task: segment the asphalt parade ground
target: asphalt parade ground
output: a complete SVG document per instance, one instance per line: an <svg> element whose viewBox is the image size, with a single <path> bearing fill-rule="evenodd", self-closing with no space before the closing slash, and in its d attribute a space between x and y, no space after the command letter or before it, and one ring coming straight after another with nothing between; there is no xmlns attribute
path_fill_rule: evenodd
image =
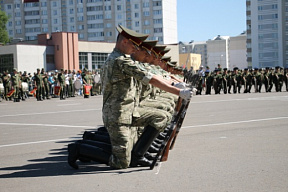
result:
<svg viewBox="0 0 288 192"><path fill-rule="evenodd" d="M288 192L288 92L273 93L263 93L215 95L197 95L192 98L181 130L176 141L174 148L169 154L168 161L161 163L151 171L147 168L130 168L122 170L112 170L104 164L90 163L79 163L80 169L75 171L67 163L67 144L80 139L85 130L93 130L102 125L102 96L96 96L85 99L81 97L69 98L65 100L54 99L42 101L36 101L33 97L24 102L17 103L4 101L0 102L0 192L61 192L66 191L81 192L92 191L111 192L134 191L173 192L177 191L200 192Z"/></svg>

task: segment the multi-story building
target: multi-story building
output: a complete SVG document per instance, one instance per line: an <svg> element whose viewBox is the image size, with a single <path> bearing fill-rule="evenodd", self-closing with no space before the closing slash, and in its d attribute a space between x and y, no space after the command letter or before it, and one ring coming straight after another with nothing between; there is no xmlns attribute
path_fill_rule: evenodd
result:
<svg viewBox="0 0 288 192"><path fill-rule="evenodd" d="M288 0L246 0L247 36L247 58L248 66L253 68L255 67L259 68L280 66L283 67L288 67Z"/></svg>
<svg viewBox="0 0 288 192"><path fill-rule="evenodd" d="M232 69L235 67L242 69L247 67L246 54L246 33L243 33L234 37L226 36L222 36L218 35L217 37L208 40L204 42L194 42L192 41L188 43L179 42L179 54L193 53L201 55L201 65L205 67L209 66L211 70L215 69L219 64L224 68ZM189 56L186 60L182 57L180 59L181 65L194 66ZM193 68L196 70L198 68Z"/></svg>
<svg viewBox="0 0 288 192"><path fill-rule="evenodd" d="M150 34L149 39L157 40L161 44L173 44L178 43L177 36L177 0L99 0L1 0L0 5L9 17L7 28L9 36L14 39L33 40L37 40L37 34L57 32L77 32L79 40L90 41L115 42L117 34L118 34L114 27L120 24L141 33Z"/></svg>

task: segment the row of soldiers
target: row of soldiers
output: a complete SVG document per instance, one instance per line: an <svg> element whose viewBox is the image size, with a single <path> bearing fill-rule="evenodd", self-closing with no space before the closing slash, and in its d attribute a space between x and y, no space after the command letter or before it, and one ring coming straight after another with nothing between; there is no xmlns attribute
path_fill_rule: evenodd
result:
<svg viewBox="0 0 288 192"><path fill-rule="evenodd" d="M30 80L25 71L23 75L21 74L23 73L18 73L17 69L15 67L12 74L10 74L8 70L5 70L3 74L0 74L0 83L1 87L0 94L0 98L3 94L4 99L9 100L15 99L14 100L14 102L19 102L21 98L24 102L25 100L25 92L27 88L28 90L28 86L26 87L22 86L22 82L24 82L28 84Z"/></svg>
<svg viewBox="0 0 288 192"><path fill-rule="evenodd" d="M201 80L197 88L197 94L201 95L204 89L206 95L211 94L211 89L213 88L216 94L220 94L223 89L223 94L232 93L241 93L241 89L244 88L243 93L251 93L251 89L253 86L256 93L261 93L265 88L265 92L271 92L274 85L276 92L281 92L285 84L285 90L288 91L288 68L284 68L277 66L274 69L270 67L266 67L265 69L258 68L250 69L246 68L242 70L235 66L232 71L225 68L223 70L219 64L218 67L214 71L210 71L208 66L205 71L201 65L200 69L196 72L201 76ZM194 73L190 70L191 71L184 70L184 75L187 82L189 82L189 78Z"/></svg>
<svg viewBox="0 0 288 192"><path fill-rule="evenodd" d="M76 74L76 70L67 70L61 69L60 71L56 70L53 72L45 72L44 68L40 69L38 68L34 75L28 74L25 70L23 74L20 70L19 73L15 67L11 75L8 70L4 70L4 74L0 74L0 97L2 97L6 100L14 100L14 102L19 102L21 98L23 102L30 94L33 95L35 91L37 101L42 101L46 99L50 99L52 97L60 97L61 100L70 97L75 97L75 92L78 91L82 93L82 85L91 85L90 95L94 97L94 94L101 94L101 89L100 74L95 71L91 72L85 68L82 73L80 69ZM56 92L56 87L60 87L58 88Z"/></svg>
<svg viewBox="0 0 288 192"><path fill-rule="evenodd" d="M159 147L169 128L171 122L177 113L176 105L179 97L188 102L192 96L192 89L186 89L186 85L183 81L182 71L175 68L174 63L168 62L171 58L164 56L170 49L163 45L156 45L157 41L146 40L149 35L137 33L120 25L115 29L119 32L117 38L116 45L103 66L103 72L101 73L103 89L103 96L102 119L105 127L91 132L85 132L83 135L83 140L79 140L68 145L68 162L71 167L78 169L77 161L94 161L106 164L115 169L121 169L138 166L149 166L153 165L152 160L159 160L152 154L159 151Z"/></svg>

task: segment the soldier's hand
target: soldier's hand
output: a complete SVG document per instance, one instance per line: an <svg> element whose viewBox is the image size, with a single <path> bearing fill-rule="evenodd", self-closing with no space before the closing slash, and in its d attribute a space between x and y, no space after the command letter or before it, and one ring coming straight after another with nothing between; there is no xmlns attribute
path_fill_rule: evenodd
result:
<svg viewBox="0 0 288 192"><path fill-rule="evenodd" d="M185 89L186 87L186 83L182 82L178 82L180 83L176 83L172 86L174 86L180 89Z"/></svg>
<svg viewBox="0 0 288 192"><path fill-rule="evenodd" d="M179 97L180 97L185 100L188 101L190 100L193 94L192 90L190 89L180 89Z"/></svg>

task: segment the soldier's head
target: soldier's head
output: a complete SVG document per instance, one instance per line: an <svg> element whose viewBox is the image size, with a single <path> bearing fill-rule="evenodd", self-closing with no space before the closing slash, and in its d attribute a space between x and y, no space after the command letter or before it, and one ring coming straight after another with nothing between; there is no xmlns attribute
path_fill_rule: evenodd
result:
<svg viewBox="0 0 288 192"><path fill-rule="evenodd" d="M239 68L238 67L234 67L233 70L236 74L237 73Z"/></svg>
<svg viewBox="0 0 288 192"><path fill-rule="evenodd" d="M280 67L281 66L276 66L275 69L275 71L279 71Z"/></svg>
<svg viewBox="0 0 288 192"><path fill-rule="evenodd" d="M18 73L17 68L13 68L13 73L16 74Z"/></svg>
<svg viewBox="0 0 288 192"><path fill-rule="evenodd" d="M163 57L164 56L160 53L165 50L166 46L157 45L153 47L151 51L151 54L149 58L150 59L152 64L156 65L160 65L160 68L162 64L163 67L163 63L161 64L162 61L161 61Z"/></svg>
<svg viewBox="0 0 288 192"><path fill-rule="evenodd" d="M37 68L37 74L41 73L40 72L40 68Z"/></svg>
<svg viewBox="0 0 288 192"><path fill-rule="evenodd" d="M138 50L141 43L146 39L147 39L148 35L135 32L136 31L131 30L120 25L116 28L119 33L117 37L116 46L116 48L120 50L122 53L126 54L130 54L130 55Z"/></svg>
<svg viewBox="0 0 288 192"><path fill-rule="evenodd" d="M143 42L142 42L139 47L139 50L134 53L131 56L136 60L144 63L148 63L150 60L149 58L152 53L152 49L157 43L157 41L151 41L153 40L149 41L148 40Z"/></svg>

